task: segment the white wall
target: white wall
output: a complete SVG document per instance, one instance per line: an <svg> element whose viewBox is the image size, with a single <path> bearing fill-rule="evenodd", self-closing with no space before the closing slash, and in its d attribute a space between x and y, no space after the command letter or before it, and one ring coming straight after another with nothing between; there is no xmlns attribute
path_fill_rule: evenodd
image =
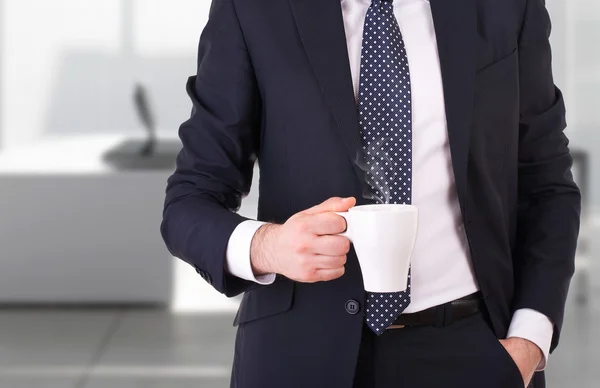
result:
<svg viewBox="0 0 600 388"><path fill-rule="evenodd" d="M186 78L195 72L195 62L198 37L206 22L211 0L4 0L1 24L2 28L1 85L2 138L0 143L4 148L27 143L47 134L115 131L122 132L140 132L131 101L132 88L136 79L144 82L150 90L152 101L158 112L159 127L174 133L181 122L189 115L190 105L184 90Z"/></svg>

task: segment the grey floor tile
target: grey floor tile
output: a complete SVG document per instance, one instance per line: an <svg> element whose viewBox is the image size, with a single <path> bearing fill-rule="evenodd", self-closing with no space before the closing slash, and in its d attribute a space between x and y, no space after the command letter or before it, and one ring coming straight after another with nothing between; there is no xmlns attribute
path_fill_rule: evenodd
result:
<svg viewBox="0 0 600 388"><path fill-rule="evenodd" d="M84 388L163 388L229 388L229 380L223 379L172 379L164 378L160 379L148 378L101 378L91 380Z"/></svg>
<svg viewBox="0 0 600 388"><path fill-rule="evenodd" d="M146 312L129 312L125 317L109 343L103 355L98 361L98 365L135 366L191 366L195 367L212 366L229 368L232 360L235 331L232 326L233 314L217 315L172 315L166 312Z"/></svg>
<svg viewBox="0 0 600 388"><path fill-rule="evenodd" d="M5 369L12 366L25 366L29 365L42 367L63 366L74 367L86 365L90 362L102 339L114 323L118 313L114 311L75 311L65 310L61 311L43 310L35 311L21 310L6 310L0 312L0 369Z"/></svg>
<svg viewBox="0 0 600 388"><path fill-rule="evenodd" d="M27 378L4 378L0 377L0 388L75 388L78 380L75 378Z"/></svg>

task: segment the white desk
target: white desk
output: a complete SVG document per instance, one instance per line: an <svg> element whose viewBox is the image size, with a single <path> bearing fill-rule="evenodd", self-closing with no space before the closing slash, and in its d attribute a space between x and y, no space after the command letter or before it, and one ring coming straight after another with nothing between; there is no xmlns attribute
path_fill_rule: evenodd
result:
<svg viewBox="0 0 600 388"><path fill-rule="evenodd" d="M0 153L0 303L170 303L173 286L173 260L163 244L159 231L166 179L173 170L115 171L102 162L102 154L126 139L117 135L95 136L82 135L65 138L47 139L37 144Z"/></svg>

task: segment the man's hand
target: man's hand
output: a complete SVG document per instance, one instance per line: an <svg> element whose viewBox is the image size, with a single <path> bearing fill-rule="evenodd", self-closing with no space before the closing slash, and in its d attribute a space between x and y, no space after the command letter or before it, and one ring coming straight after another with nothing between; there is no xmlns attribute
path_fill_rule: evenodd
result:
<svg viewBox="0 0 600 388"><path fill-rule="evenodd" d="M256 275L271 273L281 274L293 280L306 283L311 283L336 279L342 276L345 271L346 256L350 249L350 242L348 238L335 235L345 231L347 226L344 218L334 213L346 211L357 204L355 198L331 198L323 203L294 215L284 225L265 225L259 229L252 240L251 249L251 264Z"/></svg>
<svg viewBox="0 0 600 388"><path fill-rule="evenodd" d="M522 375L525 386L528 386L538 366L542 359L543 354L540 348L532 342L522 338L513 337L505 340L500 340L501 344L503 345L518 367Z"/></svg>

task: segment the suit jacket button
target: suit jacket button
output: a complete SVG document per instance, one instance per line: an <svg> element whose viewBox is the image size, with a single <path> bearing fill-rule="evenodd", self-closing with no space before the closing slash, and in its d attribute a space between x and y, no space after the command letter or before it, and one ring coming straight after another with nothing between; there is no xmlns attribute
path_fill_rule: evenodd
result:
<svg viewBox="0 0 600 388"><path fill-rule="evenodd" d="M351 315L356 315L360 310L360 305L356 300L350 299L352 300L348 300L345 305L346 312Z"/></svg>

